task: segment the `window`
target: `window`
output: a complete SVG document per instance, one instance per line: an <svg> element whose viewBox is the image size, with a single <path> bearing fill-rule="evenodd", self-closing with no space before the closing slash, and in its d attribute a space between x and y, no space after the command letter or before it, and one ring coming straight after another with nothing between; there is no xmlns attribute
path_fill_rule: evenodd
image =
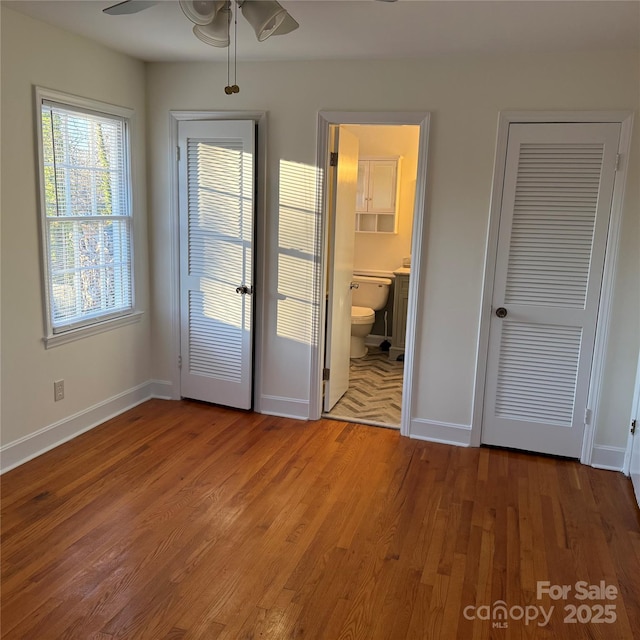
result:
<svg viewBox="0 0 640 640"><path fill-rule="evenodd" d="M41 185L42 233L47 310L47 333L49 337L131 314L135 303L133 298L131 185L129 167L129 119L123 115L103 111L104 106L82 101L83 105L47 99L42 91L38 96L41 149L40 163Z"/></svg>

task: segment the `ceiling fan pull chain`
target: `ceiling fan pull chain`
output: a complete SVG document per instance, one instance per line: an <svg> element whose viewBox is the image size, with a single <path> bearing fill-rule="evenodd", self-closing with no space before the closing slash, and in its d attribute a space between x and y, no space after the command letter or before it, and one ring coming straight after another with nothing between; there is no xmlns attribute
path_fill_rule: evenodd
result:
<svg viewBox="0 0 640 640"><path fill-rule="evenodd" d="M231 88L232 93L239 93L239 87L237 84L237 18L239 9L237 0L234 12L234 83Z"/></svg>
<svg viewBox="0 0 640 640"><path fill-rule="evenodd" d="M236 0L234 7L234 0L229 0L229 27L230 27L231 17L231 11L233 11L234 30L233 37L233 66L234 84L231 86L231 44L230 42L227 48L227 85L225 88L225 94L229 95L240 92L237 83L237 20L238 4ZM230 28L227 30L230 32Z"/></svg>
<svg viewBox="0 0 640 640"><path fill-rule="evenodd" d="M232 93L230 74L230 70L231 62L230 63L231 55L231 42L227 46L227 84L224 89L226 95L231 95ZM231 17L232 3L230 0L228 4L229 8L229 11L227 19L227 32L229 35L230 31Z"/></svg>

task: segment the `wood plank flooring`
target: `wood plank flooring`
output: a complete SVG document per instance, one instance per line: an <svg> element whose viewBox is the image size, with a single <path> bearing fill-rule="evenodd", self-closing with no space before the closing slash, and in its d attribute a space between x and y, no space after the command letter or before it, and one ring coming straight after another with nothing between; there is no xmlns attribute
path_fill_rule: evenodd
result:
<svg viewBox="0 0 640 640"><path fill-rule="evenodd" d="M218 408L196 403L152 400L2 476L2 639L41 640L321 639L325 640L484 639L584 639L630 640L640 637L640 518L628 479L621 474L595 470L574 462L491 449L466 449L405 439L395 431L328 420L308 423ZM617 590L613 599L580 600L579 581ZM551 587L570 586L566 601L536 592L543 580ZM546 625L540 616L554 606ZM493 604L504 600L506 611Z"/></svg>

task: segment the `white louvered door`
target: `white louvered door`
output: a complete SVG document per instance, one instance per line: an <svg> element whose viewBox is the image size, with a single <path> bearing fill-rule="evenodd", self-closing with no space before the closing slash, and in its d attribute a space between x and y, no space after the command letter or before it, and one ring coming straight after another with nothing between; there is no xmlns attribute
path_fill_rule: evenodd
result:
<svg viewBox="0 0 640 640"><path fill-rule="evenodd" d="M254 205L254 121L189 121L179 123L180 260L181 310L181 396L244 409L252 407L252 316Z"/></svg>
<svg viewBox="0 0 640 640"><path fill-rule="evenodd" d="M620 131L619 124L510 124L508 139L493 297L482 433L483 443L578 458L581 454L599 301Z"/></svg>

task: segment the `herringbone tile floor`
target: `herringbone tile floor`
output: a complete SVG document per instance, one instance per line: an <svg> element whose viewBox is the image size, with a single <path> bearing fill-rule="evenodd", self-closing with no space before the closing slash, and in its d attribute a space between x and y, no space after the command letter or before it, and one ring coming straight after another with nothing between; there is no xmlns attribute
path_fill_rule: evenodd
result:
<svg viewBox="0 0 640 640"><path fill-rule="evenodd" d="M350 372L349 389L327 416L331 418L347 419L353 421L367 421L395 427L400 427L404 362L390 361L386 352L381 352L378 348L369 347L369 353L363 358L350 360Z"/></svg>

